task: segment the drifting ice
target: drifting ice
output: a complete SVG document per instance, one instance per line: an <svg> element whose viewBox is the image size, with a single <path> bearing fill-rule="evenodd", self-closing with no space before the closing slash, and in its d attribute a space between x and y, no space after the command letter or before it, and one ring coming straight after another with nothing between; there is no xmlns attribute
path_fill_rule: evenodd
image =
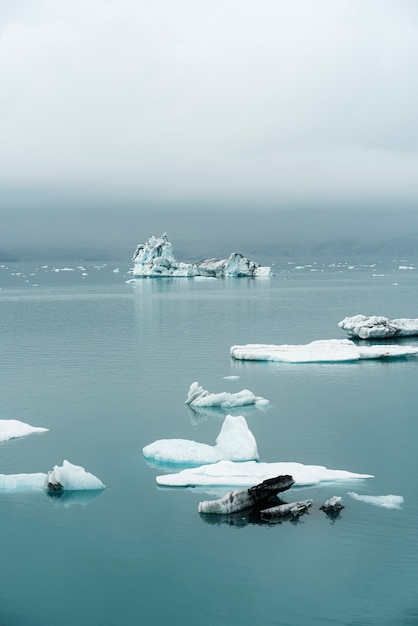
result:
<svg viewBox="0 0 418 626"><path fill-rule="evenodd" d="M250 487L262 482L267 479L282 475L292 475L296 486L311 486L323 482L346 481L357 479L374 478L369 474L358 474L343 470L333 470L322 466L308 465L293 462L261 463L250 461L239 463L228 461L221 461L215 464L186 469L176 473L158 476L156 480L159 485L178 487L199 486Z"/></svg>
<svg viewBox="0 0 418 626"><path fill-rule="evenodd" d="M354 499L385 508L394 509L399 509L403 503L405 499L401 496L395 495L380 495L382 496L362 495L358 494L355 492L348 492L349 496Z"/></svg>
<svg viewBox="0 0 418 626"><path fill-rule="evenodd" d="M363 339L381 339L393 337L413 336L418 334L418 319L407 319L402 318L389 320L389 318L381 316L375 316L355 315L357 316L347 317L339 322L338 326L347 332L348 336Z"/></svg>
<svg viewBox="0 0 418 626"><path fill-rule="evenodd" d="M211 446L206 444L184 439L168 439L158 440L142 449L145 457L160 462L187 465L198 465L214 463L222 460L243 461L259 459L256 441L248 426L244 417L228 415L225 419L220 432L216 440L216 446Z"/></svg>
<svg viewBox="0 0 418 626"><path fill-rule="evenodd" d="M261 406L267 405L269 401L261 397L257 397L250 391L245 389L239 392L233 393L224 392L218 393L210 393L197 383L199 382L193 382L190 387L185 403L193 407L202 408L231 408L250 405Z"/></svg>
<svg viewBox="0 0 418 626"><path fill-rule="evenodd" d="M81 490L91 490L104 489L105 485L95 476L85 471L83 467L72 464L64 459L63 465L54 467L52 471L45 473L14 474L8 475L4 474L0 474L0 490L45 490L45 489L70 491Z"/></svg>
<svg viewBox="0 0 418 626"><path fill-rule="evenodd" d="M300 363L317 362L340 362L355 361L367 359L377 359L413 356L418 355L418 347L385 345L373 346L359 346L347 339L340 340L332 339L315 341L304 345L279 345L257 344L235 345L230 348L230 353L232 357L238 360L273 361Z"/></svg>
<svg viewBox="0 0 418 626"><path fill-rule="evenodd" d="M29 435L33 433L44 432L48 431L48 428L37 427L33 427L21 421L12 419L6 420L0 419L0 442L9 440L9 439L21 437Z"/></svg>
<svg viewBox="0 0 418 626"><path fill-rule="evenodd" d="M151 236L145 244L139 244L132 259L134 263L133 273L134 277L193 277L197 276L214 277L266 277L271 275L271 268L262 266L238 253L233 253L225 260L211 259L203 260L196 263L179 262L175 260L172 250L172 246L165 233L158 238Z"/></svg>

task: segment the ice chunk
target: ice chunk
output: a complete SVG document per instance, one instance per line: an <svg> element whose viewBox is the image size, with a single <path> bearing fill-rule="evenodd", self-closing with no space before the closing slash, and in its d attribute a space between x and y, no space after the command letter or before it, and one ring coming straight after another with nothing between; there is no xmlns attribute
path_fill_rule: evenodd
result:
<svg viewBox="0 0 418 626"><path fill-rule="evenodd" d="M355 492L348 492L349 496L354 499L371 504L385 508L392 509L399 509L404 501L404 497L397 495L382 495L378 496L366 495L361 495Z"/></svg>
<svg viewBox="0 0 418 626"><path fill-rule="evenodd" d="M45 432L49 430L47 428L37 427L30 426L29 424L13 419L8 420L0 419L0 442L9 440L9 439L21 437L29 435L33 433Z"/></svg>
<svg viewBox="0 0 418 626"><path fill-rule="evenodd" d="M223 459L238 461L255 460L259 459L256 441L243 416L237 416L227 415L224 421L215 446L184 439L166 439L158 440L144 447L143 451L144 457L160 462L187 465L196 465L216 463Z"/></svg>
<svg viewBox="0 0 418 626"><path fill-rule="evenodd" d="M21 490L40 490L45 489L47 475L44 473L23 473L19 474L0 474L0 491Z"/></svg>
<svg viewBox="0 0 418 626"><path fill-rule="evenodd" d="M418 356L418 346L399 346L389 345L369 346L359 346L347 339L340 340L332 339L314 341L308 344L294 345L255 344L235 345L230 348L230 353L232 357L238 360L273 361L300 363L319 362L346 362L367 359L400 358L399 357Z"/></svg>
<svg viewBox="0 0 418 626"><path fill-rule="evenodd" d="M240 253L232 253L227 260L209 259L195 263L177 262L173 255L172 246L165 233L158 238L151 236L145 244L138 245L133 257L134 264L133 273L134 277L194 277L198 276L209 277L266 277L271 275L271 267L261 267L258 263L249 260Z"/></svg>
<svg viewBox="0 0 418 626"><path fill-rule="evenodd" d="M362 339L383 339L393 337L411 336L418 335L418 319L408 319L406 318L392 319L382 316L375 316L355 315L357 316L347 317L338 323L339 327L346 331L349 337L354 337Z"/></svg>
<svg viewBox="0 0 418 626"><path fill-rule="evenodd" d="M197 382L193 382L190 387L185 403L193 407L204 408L212 407L231 408L250 405L261 406L267 405L269 401L261 397L257 397L250 391L245 389L239 392L233 393L224 392L218 393L210 393L201 386Z"/></svg>
<svg viewBox="0 0 418 626"><path fill-rule="evenodd" d="M322 466L310 465L304 465L300 463L292 462L260 463L253 461L241 462L221 461L211 465L203 465L199 467L185 469L177 473L157 476L156 480L159 485L178 487L199 486L251 487L267 479L282 475L292 475L296 486L311 486L323 482L346 481L361 479L372 478L371 474L360 474L342 470L333 470Z"/></svg>
<svg viewBox="0 0 418 626"><path fill-rule="evenodd" d="M49 489L78 490L89 490L104 489L105 485L94 475L86 471L83 467L75 465L64 459L62 466L54 466L53 470L47 473L46 486Z"/></svg>

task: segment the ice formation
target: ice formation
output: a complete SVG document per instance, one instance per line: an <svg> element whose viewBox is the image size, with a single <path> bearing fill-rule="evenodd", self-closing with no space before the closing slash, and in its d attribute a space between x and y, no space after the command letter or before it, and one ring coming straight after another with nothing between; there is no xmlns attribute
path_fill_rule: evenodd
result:
<svg viewBox="0 0 418 626"><path fill-rule="evenodd" d="M67 490L71 491L76 490L91 490L104 489L105 485L95 476L85 471L83 467L72 464L64 459L63 465L54 467L52 471L44 473L0 474L0 491L19 490Z"/></svg>
<svg viewBox="0 0 418 626"><path fill-rule="evenodd" d="M186 465L198 465L216 463L222 460L240 461L255 460L259 459L256 441L243 416L237 416L227 415L224 421L215 446L184 439L166 439L158 440L144 447L143 452L145 457L159 462Z"/></svg>
<svg viewBox="0 0 418 626"><path fill-rule="evenodd" d="M314 341L308 344L294 345L283 344L279 345L257 344L235 345L230 348L230 353L232 357L238 360L269 361L276 361L298 363L321 362L344 362L371 359L378 359L414 356L418 356L418 346L399 346L390 345L366 346L360 346L347 339L340 340L336 339Z"/></svg>
<svg viewBox="0 0 418 626"><path fill-rule="evenodd" d="M265 406L270 402L262 397L255 396L251 391L245 389L239 392L233 393L224 392L218 393L211 393L203 388L198 382L193 382L190 387L185 403L192 407L203 408L231 408L252 405L259 406Z"/></svg>
<svg viewBox="0 0 418 626"><path fill-rule="evenodd" d="M250 461L238 463L229 461L221 461L214 464L185 469L177 473L157 476L156 480L159 485L175 487L202 486L213 487L217 486L228 487L251 487L267 479L282 475L292 475L296 486L311 486L323 482L346 481L361 479L372 478L371 474L360 474L342 470L333 470L322 466L308 465L292 462L261 463Z"/></svg>
<svg viewBox="0 0 418 626"><path fill-rule="evenodd" d="M133 273L134 277L194 277L198 276L211 277L266 277L271 275L271 268L261 266L257 263L249 260L240 253L232 253L227 260L207 259L195 263L179 262L174 258L171 244L165 233L160 238L151 236L145 244L139 244L132 259L134 263Z"/></svg>
<svg viewBox="0 0 418 626"><path fill-rule="evenodd" d="M408 318L391 319L381 316L375 316L355 315L357 316L347 317L339 322L338 326L347 332L348 336L363 339L383 339L393 337L413 336L418 334L418 319L406 319Z"/></svg>
<svg viewBox="0 0 418 626"><path fill-rule="evenodd" d="M349 496L354 499L385 508L392 509L399 509L404 501L404 497L397 495L380 495L382 496L362 495L358 494L355 492L348 492Z"/></svg>
<svg viewBox="0 0 418 626"><path fill-rule="evenodd" d="M4 419L0 419L0 442L6 441L10 439L15 438L26 436L34 433L45 432L49 430L47 428L37 427L30 426L29 424L13 419L6 420Z"/></svg>

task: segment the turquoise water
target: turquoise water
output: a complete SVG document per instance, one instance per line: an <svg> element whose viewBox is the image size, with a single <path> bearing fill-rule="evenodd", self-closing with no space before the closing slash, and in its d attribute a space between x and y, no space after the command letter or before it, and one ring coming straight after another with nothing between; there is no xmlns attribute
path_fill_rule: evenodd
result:
<svg viewBox="0 0 418 626"><path fill-rule="evenodd" d="M186 279L143 280L128 285L128 266L84 264L84 269L54 272L67 266L18 264L0 268L1 344L1 419L14 418L51 431L0 444L0 473L44 472L66 459L87 469L105 482L107 489L94 497L51 498L42 492L1 493L0 624L8 626L105 626L149 624L301 626L305 624L351 626L418 624L416 582L418 578L416 468L418 361L414 359L343 364L293 364L233 362L229 356L229 346L244 343L304 343L315 339L344 338L336 323L345 316L360 313L404 317L418 317L417 273L390 262L378 266L354 265L301 267L283 264L272 279L198 281ZM264 461L297 461L374 474L374 480L297 490L297 498L314 498L312 510L297 523L261 525L198 516L198 501L220 495L197 489L157 489L155 478L161 471L144 462L141 447L159 438L181 437L213 444L225 413L213 411L197 416L184 403L188 388L195 379L211 391L238 391L244 387L271 401L267 410L242 409ZM345 493L350 490L372 495L398 494L406 498L401 510L388 510L352 500ZM331 495L342 495L346 508L334 523L317 508Z"/></svg>

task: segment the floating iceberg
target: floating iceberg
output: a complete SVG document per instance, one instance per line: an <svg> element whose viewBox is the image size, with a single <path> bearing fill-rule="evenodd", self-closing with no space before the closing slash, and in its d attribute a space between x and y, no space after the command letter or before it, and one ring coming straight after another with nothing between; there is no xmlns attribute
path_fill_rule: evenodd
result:
<svg viewBox="0 0 418 626"><path fill-rule="evenodd" d="M380 495L382 496L362 495L358 494L355 492L348 492L349 496L354 499L360 501L385 508L392 509L399 509L403 503L405 499L401 496L395 495Z"/></svg>
<svg viewBox="0 0 418 626"><path fill-rule="evenodd" d="M414 336L418 334L418 319L406 319L408 318L391 319L381 316L375 316L355 315L357 316L347 317L339 322L338 326L347 332L348 336L363 339L382 339L394 337Z"/></svg>
<svg viewBox="0 0 418 626"><path fill-rule="evenodd" d="M143 447L143 453L146 458L165 463L188 465L198 465L216 463L222 460L240 461L255 460L259 459L256 441L243 416L237 416L227 415L224 421L220 432L216 440L216 445L212 446L190 440L180 439L162 439Z"/></svg>
<svg viewBox="0 0 418 626"><path fill-rule="evenodd" d="M282 475L292 475L296 486L311 486L323 482L348 481L360 479L373 478L373 475L353 473L345 470L333 470L322 466L308 465L292 462L262 463L251 461L236 463L229 461L221 461L215 464L185 469L177 473L157 476L157 483L162 486L178 487L207 486L214 487L218 486L227 487L250 487L262 482L267 479Z"/></svg>
<svg viewBox="0 0 418 626"><path fill-rule="evenodd" d="M224 392L218 393L210 393L201 386L197 382L193 382L190 387L185 403L192 407L203 408L231 408L252 405L259 406L266 406L270 402L262 397L255 396L251 391L245 389L239 392L233 393Z"/></svg>
<svg viewBox="0 0 418 626"><path fill-rule="evenodd" d="M27 424L18 420L12 419L8 420L0 419L0 442L6 441L10 439L15 438L26 436L34 433L45 432L49 430L46 428L38 427L34 427Z"/></svg>
<svg viewBox="0 0 418 626"><path fill-rule="evenodd" d="M267 277L271 275L271 268L261 266L257 263L249 260L241 254L233 253L225 260L211 259L203 260L196 263L178 262L174 257L171 244L165 233L159 238L151 236L145 244L139 244L132 259L134 263L133 273L134 277L193 277L197 276L212 277Z"/></svg>
<svg viewBox="0 0 418 626"><path fill-rule="evenodd" d="M315 341L302 345L279 345L257 344L235 345L230 348L230 353L232 357L238 360L269 361L276 361L298 363L321 362L344 362L371 359L398 358L418 355L418 346L406 346L383 345L375 346L359 346L347 339L340 340L332 339Z"/></svg>
<svg viewBox="0 0 418 626"><path fill-rule="evenodd" d="M52 471L44 473L0 474L0 491L19 490L49 490L58 491L67 490L71 491L80 490L91 490L104 489L105 485L95 476L85 471L83 467L72 464L64 459L63 465L54 467Z"/></svg>

